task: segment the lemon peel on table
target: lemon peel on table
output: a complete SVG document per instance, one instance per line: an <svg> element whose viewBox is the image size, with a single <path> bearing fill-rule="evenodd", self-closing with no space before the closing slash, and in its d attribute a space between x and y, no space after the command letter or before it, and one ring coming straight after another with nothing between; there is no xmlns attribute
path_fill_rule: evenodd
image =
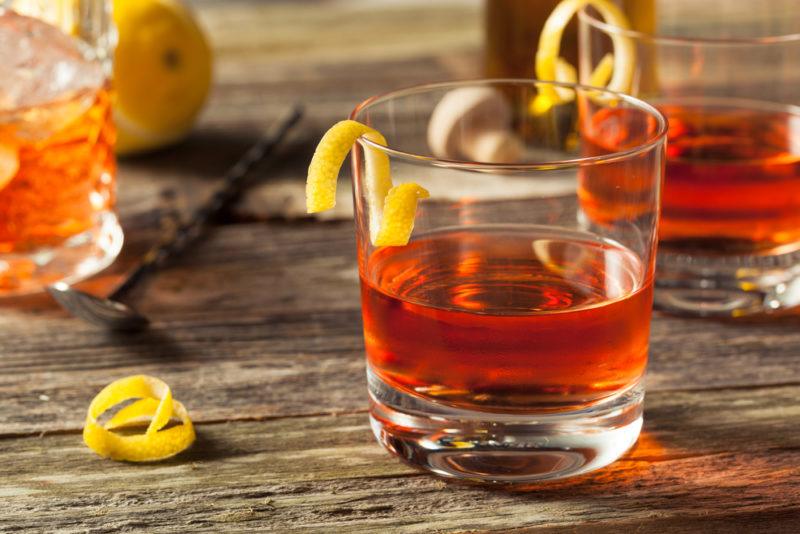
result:
<svg viewBox="0 0 800 534"><path fill-rule="evenodd" d="M98 455L120 461L143 462L162 460L174 456L187 448L195 441L195 431L188 413L184 406L173 398L169 386L159 379L144 375L134 375L114 381L96 395L89 407L83 432L84 443ZM121 403L132 399L139 399L122 408L103 426L97 420L104 412ZM148 426L143 434L126 435L118 433L114 430L148 421ZM181 420L181 424L166 428L173 417Z"/></svg>
<svg viewBox="0 0 800 534"><path fill-rule="evenodd" d="M389 158L385 153L373 147L364 146L365 172L364 188L369 210L369 226L371 242L376 246L402 246L408 243L413 227L418 200L429 197L428 191L414 182L394 186L391 179ZM309 166L306 187L306 205L308 214L329 210L335 206L338 174L347 155L359 137L364 137L377 144L386 146L386 141L382 134L366 125L353 120L344 120L337 123L326 132L317 147Z"/></svg>
<svg viewBox="0 0 800 534"><path fill-rule="evenodd" d="M565 59L559 56L561 40L565 28L574 15L583 7L591 6L598 10L607 23L623 29L630 29L630 24L623 11L609 0L565 0L558 4L546 21L540 35L539 45L536 53L535 70L537 79L571 83L577 82L576 70ZM612 37L614 52L605 55L590 75L589 85L602 87L619 92L628 92L631 86L635 61L635 49L630 37L614 33ZM538 96L530 103L531 113L542 114L555 105L571 101L574 97L574 92L552 87L548 85L541 85L538 89Z"/></svg>

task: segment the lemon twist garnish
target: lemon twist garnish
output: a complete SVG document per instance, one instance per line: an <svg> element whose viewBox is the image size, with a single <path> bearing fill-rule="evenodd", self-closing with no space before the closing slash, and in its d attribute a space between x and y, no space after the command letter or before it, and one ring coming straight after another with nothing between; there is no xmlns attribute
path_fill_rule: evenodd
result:
<svg viewBox="0 0 800 534"><path fill-rule="evenodd" d="M402 246L408 243L413 227L418 200L429 197L429 192L417 184L410 183L393 186L390 171L389 158L385 153L372 147L365 146L365 194L369 209L369 226L371 241L374 246ZM307 213L315 213L335 207L338 174L347 155L358 138L363 136L375 143L386 146L386 139L377 131L356 121L346 120L337 123L326 132L317 147L309 166L306 188Z"/></svg>
<svg viewBox="0 0 800 534"><path fill-rule="evenodd" d="M589 85L597 87L605 87L609 82L614 69L614 55L608 52L600 61L592 73L589 80Z"/></svg>
<svg viewBox="0 0 800 534"><path fill-rule="evenodd" d="M575 68L559 55L562 36L565 28L575 13L589 4L597 9L606 22L623 29L630 29L630 24L621 9L608 0L565 0L558 4L546 21L541 33L536 58L536 77L541 80L553 80L561 82L576 83L577 79ZM603 87L620 92L627 92L631 87L635 57L635 48L629 37L613 33L612 38L614 53L606 54L591 74L588 85ZM531 111L536 114L544 113L554 105L570 101L574 98L574 92L542 84L538 89L538 95L531 103Z"/></svg>
<svg viewBox="0 0 800 534"><path fill-rule="evenodd" d="M375 241L375 246L403 246L408 243L412 230L418 202L421 199L429 198L429 192L415 183L404 183L392 188L386 196L383 214L384 220Z"/></svg>
<svg viewBox="0 0 800 534"><path fill-rule="evenodd" d="M103 388L92 401L89 407L83 433L84 443L100 456L122 461L139 462L155 461L171 457L189 447L195 441L195 432L187 411L181 403L173 399L169 386L159 379L143 375L137 375L120 379ZM120 403L131 399L139 399L118 411L105 425L100 425L97 420L105 411ZM122 435L112 430L148 421L144 434ZM165 428L173 417L179 418L182 424Z"/></svg>

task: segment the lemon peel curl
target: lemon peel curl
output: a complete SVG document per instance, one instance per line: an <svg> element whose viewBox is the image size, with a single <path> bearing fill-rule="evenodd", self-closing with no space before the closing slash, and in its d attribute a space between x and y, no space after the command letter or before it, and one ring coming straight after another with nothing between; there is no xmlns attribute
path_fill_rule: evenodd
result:
<svg viewBox="0 0 800 534"><path fill-rule="evenodd" d="M83 432L83 439L87 446L100 456L120 461L139 462L157 461L174 456L189 447L195 441L195 431L186 408L179 402L173 399L169 386L159 379L144 375L136 375L117 380L103 388L94 398L89 407ZM114 430L150 419L144 434L125 435L114 432ZM139 399L120 410L104 426L98 422L98 418L109 409L130 399ZM178 418L182 424L166 427L173 417Z"/></svg>
<svg viewBox="0 0 800 534"><path fill-rule="evenodd" d="M541 33L535 61L536 77L541 80L551 80L568 83L577 83L575 68L559 55L564 29L575 14L584 7L591 6L598 10L606 22L622 29L630 29L630 24L623 11L609 0L565 0L558 4L546 21ZM613 34L612 39L614 53L606 54L591 73L589 80L589 85L606 88L613 91L628 92L632 84L635 61L635 47L631 39L625 35ZM542 84L538 89L538 96L530 103L531 113L542 114L554 105L571 101L574 97L574 92Z"/></svg>
<svg viewBox="0 0 800 534"><path fill-rule="evenodd" d="M371 243L375 246L402 246L407 244L412 231L418 200L429 197L429 192L414 182L393 186L390 170L390 162L386 153L373 147L364 146L365 168L364 191L369 210L369 227ZM383 135L368 126L353 120L344 120L335 124L324 134L315 151L309 166L306 187L306 207L308 213L315 213L334 208L336 201L336 190L338 175L346 157L357 140L362 137L382 146L388 145Z"/></svg>

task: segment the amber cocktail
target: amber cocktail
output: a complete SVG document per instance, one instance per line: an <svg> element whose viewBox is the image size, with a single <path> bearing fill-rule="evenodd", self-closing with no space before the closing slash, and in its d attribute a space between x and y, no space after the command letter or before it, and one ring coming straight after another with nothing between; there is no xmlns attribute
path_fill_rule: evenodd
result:
<svg viewBox="0 0 800 534"><path fill-rule="evenodd" d="M767 0L757 3L733 0L676 3L671 0L650 0L652 24L634 31L600 19L597 12L590 8L579 15L581 79L585 84L602 58L625 49L631 86L623 89L657 107L670 121L655 297L657 305L669 311L704 316L737 316L768 313L800 305L800 89L796 66L800 60L800 16L791 1Z"/></svg>
<svg viewBox="0 0 800 534"><path fill-rule="evenodd" d="M696 248L719 253L754 253L800 243L800 145L800 110L754 103L732 105L723 101L715 104L712 100L698 104L666 104L659 107L669 120L667 174L664 191L661 230L662 246L670 248Z"/></svg>
<svg viewBox="0 0 800 534"><path fill-rule="evenodd" d="M639 380L646 366L652 289L652 280L638 256L622 245L589 233L544 228L491 225L424 235L405 247L387 247L373 253L366 264L361 286L367 354L372 371L393 387L474 410L527 411L533 406L546 409L578 408L616 394Z"/></svg>
<svg viewBox="0 0 800 534"><path fill-rule="evenodd" d="M61 280L73 281L91 274L107 265L119 252L122 236L112 210L115 198L114 128L111 119L111 97L104 67L93 49L85 43L40 20L0 8L0 54L6 63L0 69L6 76L0 95L0 296L41 290L44 285Z"/></svg>
<svg viewBox="0 0 800 534"><path fill-rule="evenodd" d="M536 81L488 81L424 86L371 99L358 107L351 117L386 135L387 147L363 137L355 147L353 163L361 288L373 431L383 445L406 461L443 476L498 482L524 482L564 477L602 467L618 457L635 442L642 424L643 374L646 368L659 200L666 129L663 117L647 104L618 94ZM410 242L399 246L375 246L371 234L378 216L369 162L379 161L376 154L388 156L394 183L415 182L431 193L419 201ZM617 119L628 134L600 145L591 145L591 123L579 122L577 130L563 125L574 117L593 117L605 111L622 110ZM590 197L586 182L592 175L624 177L637 184L637 191L613 186L602 196ZM529 106L543 87L556 88L567 103L533 114Z"/></svg>

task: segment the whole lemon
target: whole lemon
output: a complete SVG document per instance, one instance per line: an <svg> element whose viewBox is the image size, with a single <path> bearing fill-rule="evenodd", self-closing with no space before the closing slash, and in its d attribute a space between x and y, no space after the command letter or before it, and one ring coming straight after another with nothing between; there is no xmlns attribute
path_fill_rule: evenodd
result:
<svg viewBox="0 0 800 534"><path fill-rule="evenodd" d="M212 77L212 53L206 36L189 9L178 0L113 0L113 16L118 32L118 43L114 58L114 87L117 95L114 116L118 131L117 154L128 154L150 150L172 143L184 137L190 130L208 95Z"/></svg>

